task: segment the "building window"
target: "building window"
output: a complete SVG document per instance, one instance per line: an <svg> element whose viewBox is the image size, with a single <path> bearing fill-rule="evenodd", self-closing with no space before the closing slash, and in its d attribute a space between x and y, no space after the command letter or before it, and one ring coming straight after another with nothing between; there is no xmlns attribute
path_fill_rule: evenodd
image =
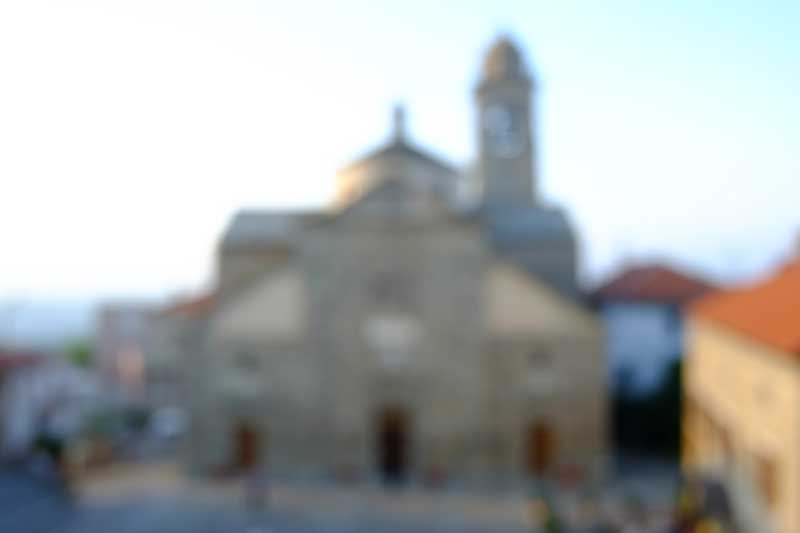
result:
<svg viewBox="0 0 800 533"><path fill-rule="evenodd" d="M251 352L241 352L236 354L234 360L234 364L237 369L243 372L253 372L258 371L259 365L259 359L257 355Z"/></svg>
<svg viewBox="0 0 800 533"><path fill-rule="evenodd" d="M535 349L527 354L526 363L527 383L529 389L534 392L547 394L553 392L556 385L556 377L551 355L550 351L543 349Z"/></svg>
<svg viewBox="0 0 800 533"><path fill-rule="evenodd" d="M754 394L755 401L759 404L766 409L768 409L771 403L773 390L770 386L768 382L762 382L755 387Z"/></svg>
<svg viewBox="0 0 800 533"><path fill-rule="evenodd" d="M384 273L375 277L371 284L370 291L375 302L379 305L389 307L407 307L413 299L412 293L413 285L411 277L402 273Z"/></svg>
<svg viewBox="0 0 800 533"><path fill-rule="evenodd" d="M550 367L552 362L550 352L544 349L536 349L528 354L528 368L531 370L541 369Z"/></svg>
<svg viewBox="0 0 800 533"><path fill-rule="evenodd" d="M405 314L380 312L373 314L364 324L364 337L370 349L378 355L381 366L385 369L397 369L405 367L411 363L424 334L420 320L414 316Z"/></svg>

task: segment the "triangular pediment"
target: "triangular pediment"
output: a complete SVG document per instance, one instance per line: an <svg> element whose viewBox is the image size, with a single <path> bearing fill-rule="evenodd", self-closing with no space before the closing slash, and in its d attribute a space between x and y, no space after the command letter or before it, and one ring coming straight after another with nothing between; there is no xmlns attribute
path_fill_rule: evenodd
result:
<svg viewBox="0 0 800 533"><path fill-rule="evenodd" d="M424 220L450 217L452 211L439 192L429 187L424 187L410 179L403 177L391 177L376 184L360 198L338 214L337 218L341 220L365 217L392 220Z"/></svg>

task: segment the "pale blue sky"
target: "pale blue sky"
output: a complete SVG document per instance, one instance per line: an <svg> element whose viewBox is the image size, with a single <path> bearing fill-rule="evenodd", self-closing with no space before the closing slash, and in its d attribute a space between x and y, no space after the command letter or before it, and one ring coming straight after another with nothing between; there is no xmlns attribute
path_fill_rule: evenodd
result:
<svg viewBox="0 0 800 533"><path fill-rule="evenodd" d="M539 99L543 192L548 201L568 207L581 236L583 277L597 279L630 259L663 258L726 280L753 277L787 256L800 226L800 74L800 2L674 1L515 2L507 1L372 2L136 1L25 1L0 5L0 161L4 206L0 214L0 239L4 243L0 298L93 297L112 295L165 295L202 286L212 277L214 245L232 212L239 206L314 205L331 195L334 169L386 138L391 104L400 99L408 105L412 138L453 162L467 165L475 152L472 89L485 48L498 32L510 32L523 46L541 84Z"/></svg>

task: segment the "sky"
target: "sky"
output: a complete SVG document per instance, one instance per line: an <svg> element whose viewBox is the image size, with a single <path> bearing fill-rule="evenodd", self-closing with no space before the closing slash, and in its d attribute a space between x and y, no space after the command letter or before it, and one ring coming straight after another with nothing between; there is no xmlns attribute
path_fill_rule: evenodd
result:
<svg viewBox="0 0 800 533"><path fill-rule="evenodd" d="M199 289L213 282L215 245L234 211L244 207L316 207L332 196L335 170L387 138L392 104L407 105L410 135L417 143L457 165L469 165L476 154L474 88L483 54L495 36L508 33L520 43L540 85L536 96L541 147L541 189L548 202L566 207L581 238L581 279L591 284L633 261L663 260L726 283L758 277L789 256L800 229L800 74L799 3L792 1L481 1L459 0L386 2L342 0L336 2L208 0L67 1L4 0L0 6L0 312L50 301L95 301L111 298L162 298Z"/></svg>

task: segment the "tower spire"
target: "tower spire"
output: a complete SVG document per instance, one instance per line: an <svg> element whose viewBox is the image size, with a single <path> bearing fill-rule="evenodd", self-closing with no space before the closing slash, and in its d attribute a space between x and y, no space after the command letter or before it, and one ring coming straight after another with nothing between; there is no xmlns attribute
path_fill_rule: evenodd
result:
<svg viewBox="0 0 800 533"><path fill-rule="evenodd" d="M393 123L393 141L397 143L402 143L406 141L406 114L405 107L400 103L394 104L392 117Z"/></svg>

